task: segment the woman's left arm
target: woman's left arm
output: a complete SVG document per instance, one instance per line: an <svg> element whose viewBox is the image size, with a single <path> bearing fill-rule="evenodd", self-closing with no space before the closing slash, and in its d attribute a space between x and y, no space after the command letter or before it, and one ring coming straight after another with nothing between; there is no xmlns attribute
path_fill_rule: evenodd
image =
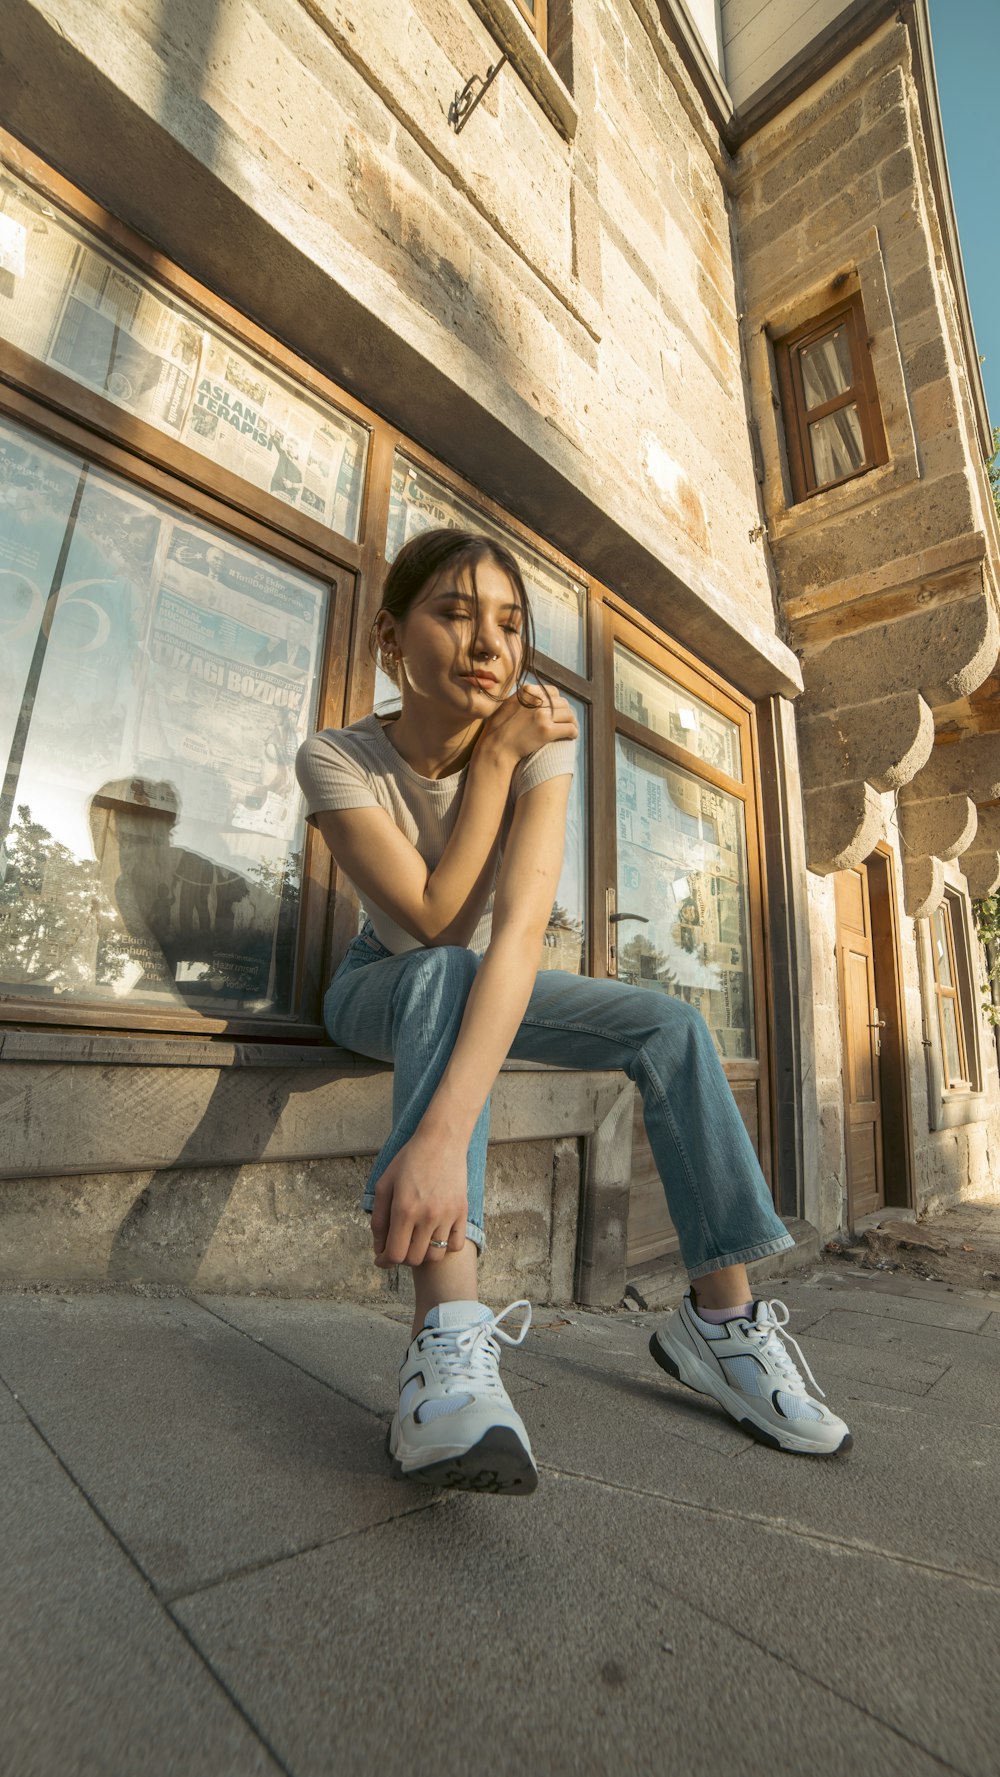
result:
<svg viewBox="0 0 1000 1777"><path fill-rule="evenodd" d="M563 858L570 775L546 780L518 798L494 900L491 940L476 975L452 1055L424 1118L432 1128L458 1132L467 1142L524 1015L539 966L544 936L554 905Z"/></svg>
<svg viewBox="0 0 1000 1777"><path fill-rule="evenodd" d="M464 1194L465 1156L472 1131L522 1020L532 992L561 871L571 774L547 779L518 798L495 895L491 939L474 980L457 1040L437 1089L408 1147L455 1160L441 1171L460 1170ZM373 1228L379 1264L420 1263L441 1216L433 1188L409 1189L406 1179L391 1177L407 1150L403 1149L380 1179Z"/></svg>

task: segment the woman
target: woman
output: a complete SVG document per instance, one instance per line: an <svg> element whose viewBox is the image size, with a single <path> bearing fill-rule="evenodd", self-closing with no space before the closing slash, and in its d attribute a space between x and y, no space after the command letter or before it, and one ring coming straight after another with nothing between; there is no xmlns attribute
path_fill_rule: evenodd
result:
<svg viewBox="0 0 1000 1777"><path fill-rule="evenodd" d="M432 1484L501 1492L530 1492L538 1481L528 1436L499 1379L499 1343L520 1344L530 1323L529 1304L516 1339L477 1297L490 1091L506 1057L593 1069L620 1068L640 1086L647 1131L692 1284L682 1304L651 1339L651 1354L668 1373L718 1401L752 1436L781 1449L827 1455L850 1447L848 1427L811 1397L780 1337L788 1310L752 1297L745 1264L794 1244L777 1217L707 1029L693 1008L660 992L539 969L543 940L559 881L577 724L557 688L527 684L532 664L531 616L518 564L503 547L474 534L434 529L409 541L390 569L369 643L400 690L402 711L386 724L374 716L307 740L296 762L309 813L369 916L332 980L324 1005L326 1028L339 1046L394 1063L392 1131L375 1162L366 1192L377 1266L412 1266L417 1306L388 1448L400 1472Z"/></svg>

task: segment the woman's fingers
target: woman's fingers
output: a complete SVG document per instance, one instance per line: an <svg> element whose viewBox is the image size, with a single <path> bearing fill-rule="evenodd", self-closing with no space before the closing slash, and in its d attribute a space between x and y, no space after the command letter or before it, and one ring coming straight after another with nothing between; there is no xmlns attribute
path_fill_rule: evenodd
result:
<svg viewBox="0 0 1000 1777"><path fill-rule="evenodd" d="M376 1184L374 1208L371 1217L371 1227L376 1263L382 1259L389 1231L392 1196L391 1185L385 1182L385 1174Z"/></svg>
<svg viewBox="0 0 1000 1777"><path fill-rule="evenodd" d="M449 1250L456 1250L451 1248L451 1236L454 1230L450 1234L447 1225L438 1227L433 1230L429 1240L426 1252L426 1262L437 1263L446 1257Z"/></svg>

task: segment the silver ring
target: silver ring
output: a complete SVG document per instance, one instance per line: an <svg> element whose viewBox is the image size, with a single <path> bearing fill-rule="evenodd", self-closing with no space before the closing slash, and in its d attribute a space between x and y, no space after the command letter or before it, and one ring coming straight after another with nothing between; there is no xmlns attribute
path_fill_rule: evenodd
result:
<svg viewBox="0 0 1000 1777"><path fill-rule="evenodd" d="M444 1249L448 1249L448 1243L449 1242L431 1239L429 1245L431 1246Z"/></svg>

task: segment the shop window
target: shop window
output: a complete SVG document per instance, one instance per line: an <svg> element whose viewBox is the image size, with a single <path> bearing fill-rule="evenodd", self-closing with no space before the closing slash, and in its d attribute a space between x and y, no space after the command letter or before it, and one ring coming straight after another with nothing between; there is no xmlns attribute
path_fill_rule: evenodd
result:
<svg viewBox="0 0 1000 1777"><path fill-rule="evenodd" d="M74 1018L80 1005L107 1007L110 1022L142 1016L286 1019L294 1013L305 827L294 772L296 748L316 724L317 695L331 593L329 585L206 521L5 420L0 420L0 932L0 990L30 1007Z"/></svg>
<svg viewBox="0 0 1000 1777"><path fill-rule="evenodd" d="M774 342L793 499L797 502L863 474L888 459L861 298L857 295Z"/></svg>
<svg viewBox="0 0 1000 1777"><path fill-rule="evenodd" d="M649 747L624 732L616 734L617 878L619 978L686 1000L702 1013L724 1059L746 1061L757 1055L747 831L743 787L743 738L738 720L700 699L693 691L616 642L614 649L615 710L650 733ZM680 757L661 756L662 745Z"/></svg>
<svg viewBox="0 0 1000 1777"><path fill-rule="evenodd" d="M963 899L956 891L948 889L938 909L930 916L929 927L937 1032L937 1051L940 1065L942 1093L967 1093L980 1088L974 1015L973 977Z"/></svg>
<svg viewBox="0 0 1000 1777"><path fill-rule="evenodd" d="M0 216L3 220L4 263L0 273L0 338L31 360L63 374L124 416L144 422L173 445L194 453L212 480L230 476L350 540L358 536L368 437L367 428L326 401L319 400L236 337L116 251L5 168L0 168Z"/></svg>

